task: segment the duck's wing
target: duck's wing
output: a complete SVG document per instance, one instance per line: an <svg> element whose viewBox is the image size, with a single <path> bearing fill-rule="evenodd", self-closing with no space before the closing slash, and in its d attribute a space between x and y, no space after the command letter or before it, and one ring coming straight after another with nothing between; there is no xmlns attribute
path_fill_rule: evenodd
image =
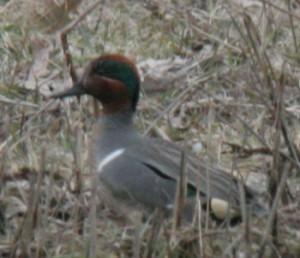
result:
<svg viewBox="0 0 300 258"><path fill-rule="evenodd" d="M196 194L197 190L199 191L201 198L205 197L210 200L226 202L230 207L235 209L240 206L241 193L240 192L239 183L245 187L246 199L249 203L253 197L253 192L241 183L241 181L233 176L219 169L218 168L198 159L195 155L188 153L186 156L186 177L188 192ZM172 143L150 139L143 139L143 144L135 144L126 150L126 155L135 159L149 168L155 173L163 178L168 178L172 179L176 182L179 180L182 151L180 147Z"/></svg>

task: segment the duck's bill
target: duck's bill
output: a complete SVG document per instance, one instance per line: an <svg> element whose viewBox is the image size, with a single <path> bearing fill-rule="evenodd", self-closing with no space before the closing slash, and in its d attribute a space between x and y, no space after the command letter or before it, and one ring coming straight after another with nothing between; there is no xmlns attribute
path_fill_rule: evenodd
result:
<svg viewBox="0 0 300 258"><path fill-rule="evenodd" d="M50 98L59 99L66 98L64 97L79 96L85 94L87 94L86 90L81 82L76 83L73 87L61 92L50 95Z"/></svg>

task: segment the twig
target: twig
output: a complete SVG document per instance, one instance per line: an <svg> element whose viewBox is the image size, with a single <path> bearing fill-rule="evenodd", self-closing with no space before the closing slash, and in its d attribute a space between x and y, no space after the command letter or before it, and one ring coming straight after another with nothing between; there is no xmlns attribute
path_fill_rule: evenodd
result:
<svg viewBox="0 0 300 258"><path fill-rule="evenodd" d="M295 53L298 53L298 48L297 39L295 33L295 28L293 18L291 14L292 13L291 10L291 1L289 0L287 0L287 3L289 11L289 18L291 26L292 35L293 37L293 41L295 49Z"/></svg>
<svg viewBox="0 0 300 258"><path fill-rule="evenodd" d="M281 121L280 122L281 128L280 128L289 152L291 157L293 158L298 166L296 166L296 168L300 174L300 164L299 160L300 158L300 154L296 146L290 140L287 128L285 121L285 117L283 113L282 114L280 117ZM284 90L283 85L285 84L284 77L285 72L284 71L285 67L285 63L283 63L282 68L282 72L281 81L280 85L282 85L280 89L280 94L283 95ZM281 96L281 100L282 104L283 105L283 96ZM285 111L284 107L282 106L283 110L281 111L284 112Z"/></svg>
<svg viewBox="0 0 300 258"><path fill-rule="evenodd" d="M8 98L3 95L0 95L0 103L3 102L1 103L15 105L27 107L37 108L39 106L30 102L23 101L17 100L13 100Z"/></svg>
<svg viewBox="0 0 300 258"><path fill-rule="evenodd" d="M76 72L73 66L72 57L69 50L69 47L67 39L67 34L75 27L91 12L103 1L99 0L92 5L88 8L75 20L69 24L60 32L60 36L62 44L62 46L64 54L67 67L69 67L70 73L71 78L73 83L75 83L78 81L78 77Z"/></svg>
<svg viewBox="0 0 300 258"><path fill-rule="evenodd" d="M264 252L265 246L267 242L268 236L273 223L276 212L277 206L282 193L285 187L287 178L288 178L289 172L288 168L287 170L286 168L283 173L279 184L277 190L275 197L273 201L273 204L270 211L270 215L269 216L266 224L266 228L263 236L261 242L260 246L259 258L264 257Z"/></svg>
<svg viewBox="0 0 300 258"><path fill-rule="evenodd" d="M250 237L250 221L249 216L251 215L247 213L247 209L246 198L245 189L244 185L240 182L238 184L240 196L241 211L242 217L244 224L244 229L245 245L245 249L246 257L249 258L251 257L250 252L250 244L251 246Z"/></svg>
<svg viewBox="0 0 300 258"><path fill-rule="evenodd" d="M200 257L204 257L203 239L203 234L201 225L202 221L202 209L200 196L200 192L197 188L196 202L196 206L195 204L196 209L197 221L196 219L197 224L198 234L197 238L198 242Z"/></svg>
<svg viewBox="0 0 300 258"><path fill-rule="evenodd" d="M162 228L163 230L164 228L164 224L162 224L164 217L163 219L164 214L161 211L157 210L156 210L152 216L147 222L144 227L148 226L148 223L151 222L150 232L149 237L145 246L145 250L143 254L143 257L148 258L154 257L155 249L156 251L158 241L160 240L159 238L159 234Z"/></svg>
<svg viewBox="0 0 300 258"><path fill-rule="evenodd" d="M97 240L96 235L97 237L97 197L96 199L97 193L97 185L98 179L97 175L94 170L93 167L91 160L90 159L89 166L89 172L92 180L91 181L91 192L89 217L89 227L90 227L89 231L88 248L89 246L87 258L92 258L96 257L96 252Z"/></svg>
<svg viewBox="0 0 300 258"><path fill-rule="evenodd" d="M81 150L82 144L82 139L83 137L82 132L80 127L76 127L76 132L75 151L73 152L74 156L74 161L75 167L73 173L74 171L75 177L75 187L74 191L79 201L83 199L82 192L82 163L81 157L82 149ZM77 223L76 227L79 234L83 234L83 223L84 219L83 210L82 206L80 205L77 210L76 217Z"/></svg>
<svg viewBox="0 0 300 258"><path fill-rule="evenodd" d="M263 0L261 1L269 5L282 12L290 15L291 16L292 16L300 20L300 16L289 11L285 9L284 9L281 7L268 0Z"/></svg>
<svg viewBox="0 0 300 258"><path fill-rule="evenodd" d="M33 222L32 223L33 225L32 230L34 230L41 222L41 213L39 207L42 191L42 186L44 177L46 170L46 150L44 146L41 152L41 154L39 168L39 169L37 177L37 181L34 199L34 204L33 202L34 208L34 213L32 218ZM38 244L37 247L37 253L38 255L41 251L41 244ZM41 239L36 240L39 242L43 241L42 237Z"/></svg>
<svg viewBox="0 0 300 258"><path fill-rule="evenodd" d="M230 44L225 42L225 41L218 38L206 32L195 26L193 26L193 28L196 32L202 36L203 36L209 39L210 40L218 43L225 46L227 48L231 50L235 53L240 54L244 53L243 52L241 49L234 46Z"/></svg>
<svg viewBox="0 0 300 258"><path fill-rule="evenodd" d="M257 154L272 155L272 151L269 147L251 148L247 148L239 144L235 143L227 142L228 141L223 141L223 144L225 144L231 147L231 150L229 151L222 151L222 154L227 153L238 153L239 157L246 157Z"/></svg>
<svg viewBox="0 0 300 258"><path fill-rule="evenodd" d="M299 162L300 156L300 151L296 148L295 144L294 144L290 141L289 136L288 134L286 125L285 120L286 119L282 118L281 125L282 134L286 143L287 146L290 154L295 162L293 162L293 163L298 171L299 175L300 173L300 160Z"/></svg>
<svg viewBox="0 0 300 258"><path fill-rule="evenodd" d="M185 147L184 148L181 153L181 154L180 175L177 188L177 194L175 206L176 206L175 213L175 217L174 221L175 221L174 225L175 231L181 224L181 217L185 202L186 190L187 192L186 185L186 171L187 155Z"/></svg>
<svg viewBox="0 0 300 258"><path fill-rule="evenodd" d="M261 258L263 256L267 237L271 229L272 239L274 246L277 246L278 231L277 222L277 206L279 202L279 199L283 190L285 186L285 180L283 180L283 175L279 174L280 160L280 143L281 129L282 125L281 122L283 119L283 90L284 92L283 74L281 82L277 87L277 93L273 100L275 112L275 127L276 129L274 137L273 166L271 173L269 187L269 191L271 198L271 202L272 208L271 212L269 216L267 225L263 239L261 242L261 248L259 254ZM279 190L278 183L280 182L282 190L279 195ZM289 170L285 168L284 175L288 175Z"/></svg>
<svg viewBox="0 0 300 258"><path fill-rule="evenodd" d="M174 215L172 231L171 239L171 243L173 242L174 244L176 237L178 228L181 226L181 218L185 203L185 198L187 189L186 188L186 175L187 155L185 145L187 144L184 144L184 148L181 153L180 173L177 186L176 197L174 207Z"/></svg>

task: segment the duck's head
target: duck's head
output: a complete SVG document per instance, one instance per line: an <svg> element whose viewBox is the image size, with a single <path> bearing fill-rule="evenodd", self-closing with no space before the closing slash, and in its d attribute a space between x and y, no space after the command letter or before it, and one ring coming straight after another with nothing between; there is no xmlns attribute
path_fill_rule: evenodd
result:
<svg viewBox="0 0 300 258"><path fill-rule="evenodd" d="M95 59L89 63L79 81L71 88L59 93L51 95L51 98L63 98L71 96L79 96L85 94L91 95L97 99L102 103L104 113L108 114L117 112L123 109L130 109L135 112L139 96L140 78L135 64L125 56L117 54L106 54Z"/></svg>

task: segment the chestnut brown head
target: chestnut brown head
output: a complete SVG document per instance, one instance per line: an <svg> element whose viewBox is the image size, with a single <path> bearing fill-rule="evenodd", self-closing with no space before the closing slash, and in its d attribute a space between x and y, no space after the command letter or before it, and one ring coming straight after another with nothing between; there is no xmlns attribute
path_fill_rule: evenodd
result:
<svg viewBox="0 0 300 258"><path fill-rule="evenodd" d="M102 103L105 112L109 113L116 112L123 108L131 108L134 112L138 103L140 82L138 71L134 63L126 57L118 54L107 54L94 59L86 68L83 75L78 82L71 88L63 92L51 95L51 98L63 98L71 96L79 96L85 94L91 95L97 99Z"/></svg>

